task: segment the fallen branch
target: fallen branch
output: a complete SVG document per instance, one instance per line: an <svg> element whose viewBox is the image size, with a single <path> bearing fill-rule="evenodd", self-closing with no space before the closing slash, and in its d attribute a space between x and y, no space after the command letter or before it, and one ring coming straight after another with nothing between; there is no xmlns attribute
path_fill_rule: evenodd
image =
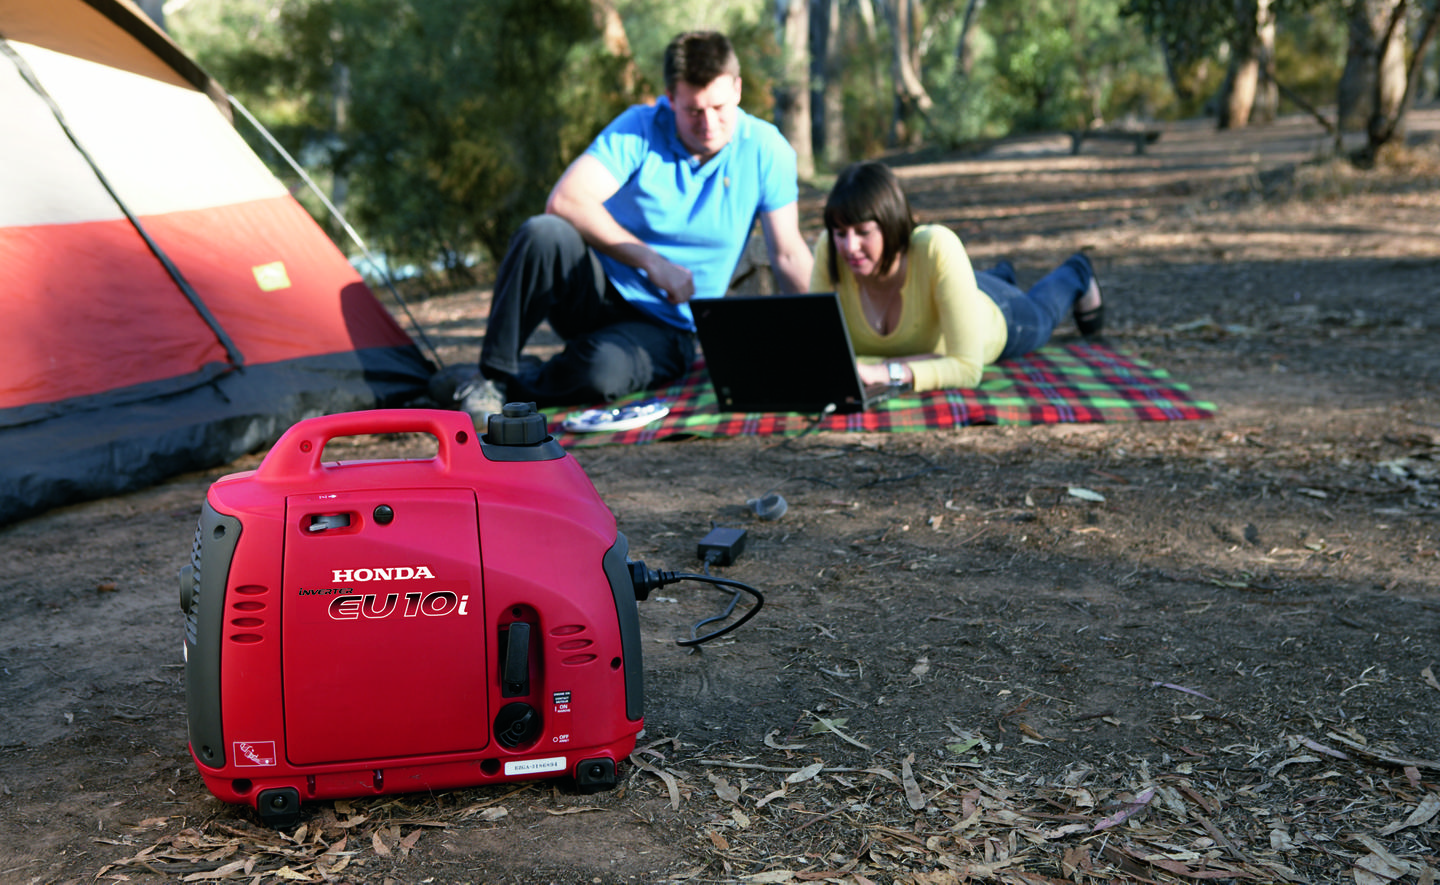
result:
<svg viewBox="0 0 1440 885"><path fill-rule="evenodd" d="M1391 756L1374 751L1355 741L1343 737L1332 732L1328 734L1331 739L1343 744L1354 751L1380 762L1402 768L1407 767L1423 768L1440 771L1440 762L1427 760Z"/></svg>

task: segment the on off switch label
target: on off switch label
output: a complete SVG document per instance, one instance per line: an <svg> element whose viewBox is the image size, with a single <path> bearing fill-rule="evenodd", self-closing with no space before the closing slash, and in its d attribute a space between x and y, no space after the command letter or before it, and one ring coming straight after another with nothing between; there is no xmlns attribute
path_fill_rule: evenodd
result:
<svg viewBox="0 0 1440 885"><path fill-rule="evenodd" d="M553 704L550 729L552 736L550 740L554 744L569 744L572 739L572 723L571 690L553 692L552 696Z"/></svg>

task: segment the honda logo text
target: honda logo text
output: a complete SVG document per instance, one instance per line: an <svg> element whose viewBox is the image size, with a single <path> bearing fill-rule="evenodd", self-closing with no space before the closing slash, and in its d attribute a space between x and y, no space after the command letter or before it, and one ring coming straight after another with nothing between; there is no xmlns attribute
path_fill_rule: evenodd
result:
<svg viewBox="0 0 1440 885"><path fill-rule="evenodd" d="M338 584L343 583L362 583L376 581L426 579L434 579L434 574L425 566L407 567L338 569L333 569L333 582Z"/></svg>

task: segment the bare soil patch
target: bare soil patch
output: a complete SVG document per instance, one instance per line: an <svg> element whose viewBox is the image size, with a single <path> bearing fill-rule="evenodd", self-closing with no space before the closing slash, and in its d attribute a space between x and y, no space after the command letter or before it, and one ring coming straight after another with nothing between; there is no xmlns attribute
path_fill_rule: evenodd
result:
<svg viewBox="0 0 1440 885"><path fill-rule="evenodd" d="M1010 256L1026 280L1080 247L1094 256L1109 306L1111 342L1167 368L1221 408L1212 422L995 428L916 436L818 434L791 441L742 439L579 450L577 454L639 557L655 568L695 569L695 543L713 523L749 529L747 553L723 573L766 590L766 610L743 629L695 654L673 644L726 599L710 587L676 584L641 605L648 699L642 748L617 791L586 797L545 782L311 806L300 829L280 834L208 796L186 752L177 583L208 482L259 457L123 497L65 508L0 531L0 882L840 882L844 883L1288 881L1433 882L1440 859L1440 393L1440 156L1432 140L1440 110L1421 109L1404 164L1364 174L1315 159L1326 139L1301 118L1243 133L1216 133L1202 122L1171 127L1144 157L1099 144L1072 158L1067 137L1009 142L982 156L899 158L919 214L957 227L979 261ZM415 307L448 362L475 359L483 332L486 292L437 297ZM743 502L773 489L790 503L783 520L754 522ZM407 441L365 437L350 457L389 457ZM813 232L822 194L810 193L803 210Z"/></svg>

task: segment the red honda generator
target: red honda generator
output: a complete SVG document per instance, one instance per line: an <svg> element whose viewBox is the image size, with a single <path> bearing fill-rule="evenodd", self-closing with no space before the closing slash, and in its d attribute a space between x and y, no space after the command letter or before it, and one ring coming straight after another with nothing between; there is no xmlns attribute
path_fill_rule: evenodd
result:
<svg viewBox="0 0 1440 885"><path fill-rule="evenodd" d="M582 792L614 787L618 763L631 753L643 722L643 684L637 596L628 565L626 540L582 468L551 438L533 404L509 404L478 437L466 412L387 409L304 420L286 432L255 470L222 477L210 487L181 583L190 750L210 792L224 801L252 805L266 824L289 826L307 801L458 787L542 777L570 777ZM344 436L422 432L438 441L435 457L411 460L321 461L327 442Z"/></svg>

